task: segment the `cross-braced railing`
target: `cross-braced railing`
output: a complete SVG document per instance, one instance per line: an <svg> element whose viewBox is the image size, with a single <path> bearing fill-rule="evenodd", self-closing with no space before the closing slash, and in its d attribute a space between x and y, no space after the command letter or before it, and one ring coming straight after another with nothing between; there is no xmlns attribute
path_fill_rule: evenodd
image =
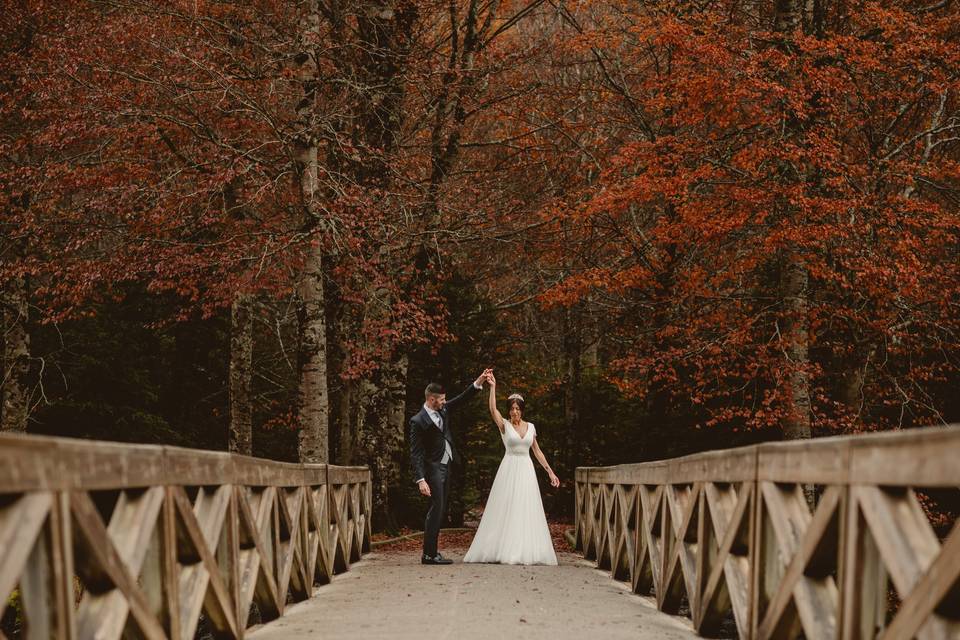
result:
<svg viewBox="0 0 960 640"><path fill-rule="evenodd" d="M576 470L576 545L581 552L620 579L629 581L635 593L653 594L661 611L687 614L700 635L716 635L731 614L740 638L862 639L867 638L960 638L960 524L954 522L960 476L960 426L762 445L695 455L667 461ZM938 532L930 522L937 513L948 523Z"/></svg>
<svg viewBox="0 0 960 640"><path fill-rule="evenodd" d="M288 464L216 452L52 438L4 435L0 437L0 616L11 601L19 605L23 638L142 638L188 640L194 637L202 616L214 637L240 638L257 617L263 622L282 615L287 604L310 597L315 584L324 584L370 549L371 478L367 468Z"/></svg>

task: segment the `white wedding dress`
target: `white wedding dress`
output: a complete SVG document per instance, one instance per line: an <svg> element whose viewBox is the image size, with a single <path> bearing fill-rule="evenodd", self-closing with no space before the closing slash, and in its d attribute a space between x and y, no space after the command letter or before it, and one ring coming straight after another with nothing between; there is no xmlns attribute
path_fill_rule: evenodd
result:
<svg viewBox="0 0 960 640"><path fill-rule="evenodd" d="M474 539L463 560L466 563L485 563L558 565L543 506L533 461L529 453L535 436L535 426L530 422L522 439L509 420L504 420L504 430L502 437L506 450L496 475Z"/></svg>

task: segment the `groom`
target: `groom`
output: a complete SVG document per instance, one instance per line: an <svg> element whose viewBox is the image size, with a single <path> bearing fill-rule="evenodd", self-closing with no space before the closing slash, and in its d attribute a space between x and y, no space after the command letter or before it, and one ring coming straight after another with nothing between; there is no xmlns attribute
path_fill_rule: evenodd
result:
<svg viewBox="0 0 960 640"><path fill-rule="evenodd" d="M449 411L476 394L482 387L482 383L491 370L487 368L465 391L447 401L443 386L432 382L425 388L425 402L421 410L410 421L411 468L421 494L431 499L426 517L424 530L422 563L434 565L452 564L452 560L443 557L437 549L440 526L445 516L450 477L449 466L452 461L459 461L459 454L455 452L453 435L450 422Z"/></svg>

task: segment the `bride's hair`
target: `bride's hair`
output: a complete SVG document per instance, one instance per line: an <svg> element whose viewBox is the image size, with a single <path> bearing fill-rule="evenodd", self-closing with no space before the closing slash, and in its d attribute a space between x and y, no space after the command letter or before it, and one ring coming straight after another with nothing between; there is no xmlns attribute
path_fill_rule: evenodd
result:
<svg viewBox="0 0 960 640"><path fill-rule="evenodd" d="M508 402L508 406L512 407L515 403L520 411L522 416L525 406L524 399L522 395L518 393L513 393L507 397Z"/></svg>

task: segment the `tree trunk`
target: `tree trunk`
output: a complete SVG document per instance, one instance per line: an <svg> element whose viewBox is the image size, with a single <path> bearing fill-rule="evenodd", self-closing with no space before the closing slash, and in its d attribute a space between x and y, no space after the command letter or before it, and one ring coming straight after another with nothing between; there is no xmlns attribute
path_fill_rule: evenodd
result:
<svg viewBox="0 0 960 640"><path fill-rule="evenodd" d="M301 462L325 463L329 461L328 425L329 419L329 408L327 384L327 360L322 257L322 250L317 246L310 246L303 276L298 288L300 303L298 308L300 341L299 350L299 458Z"/></svg>
<svg viewBox="0 0 960 640"><path fill-rule="evenodd" d="M248 294L236 294L231 307L231 332L229 377L230 385L230 423L227 449L231 452L246 455L252 455L252 417L251 394L253 335L252 300Z"/></svg>
<svg viewBox="0 0 960 640"><path fill-rule="evenodd" d="M327 382L327 352L322 241L314 234L307 248L302 275L297 287L299 328L299 422L298 449L300 462L323 463L329 462L329 408ZM296 108L302 130L297 142L298 150L300 188L307 228L315 231L319 229L316 200L320 197L318 181L318 158L316 120L317 69L314 48L319 39L319 14L316 0L307 0L301 4L301 50L295 59L304 97Z"/></svg>
<svg viewBox="0 0 960 640"><path fill-rule="evenodd" d="M3 324L4 336L2 395L3 403L0 431L26 432L29 412L29 390L27 377L29 373L29 335L27 331L28 310L25 279L21 276L11 280L4 302L5 320Z"/></svg>
<svg viewBox="0 0 960 640"><path fill-rule="evenodd" d="M782 424L782 432L786 439L811 438L810 412L808 291L809 275L803 260L794 247L787 247L783 253L780 278L780 297L783 312L781 316L783 325L780 329L788 374L787 383L787 415ZM789 55L798 55L792 41L792 35L802 23L804 4L801 0L775 0L774 28L783 38L780 48ZM798 137L802 134L800 122L789 112L786 120L790 135ZM781 203L781 214L786 221L795 213L787 203ZM795 179L791 168L784 166L785 180ZM800 175L807 176L806 169L801 168ZM785 84L793 79L786 77Z"/></svg>
<svg viewBox="0 0 960 640"><path fill-rule="evenodd" d="M809 384L809 341L807 289L809 278L807 270L801 259L793 253L789 253L786 257L781 276L781 296L783 307L781 334L787 359L788 380L787 384L788 400L788 414L781 425L785 439L803 439L811 437L810 411L811 407Z"/></svg>
<svg viewBox="0 0 960 640"><path fill-rule="evenodd" d="M801 24L802 14L802 4L800 0L775 0L774 30L783 35L791 33Z"/></svg>

